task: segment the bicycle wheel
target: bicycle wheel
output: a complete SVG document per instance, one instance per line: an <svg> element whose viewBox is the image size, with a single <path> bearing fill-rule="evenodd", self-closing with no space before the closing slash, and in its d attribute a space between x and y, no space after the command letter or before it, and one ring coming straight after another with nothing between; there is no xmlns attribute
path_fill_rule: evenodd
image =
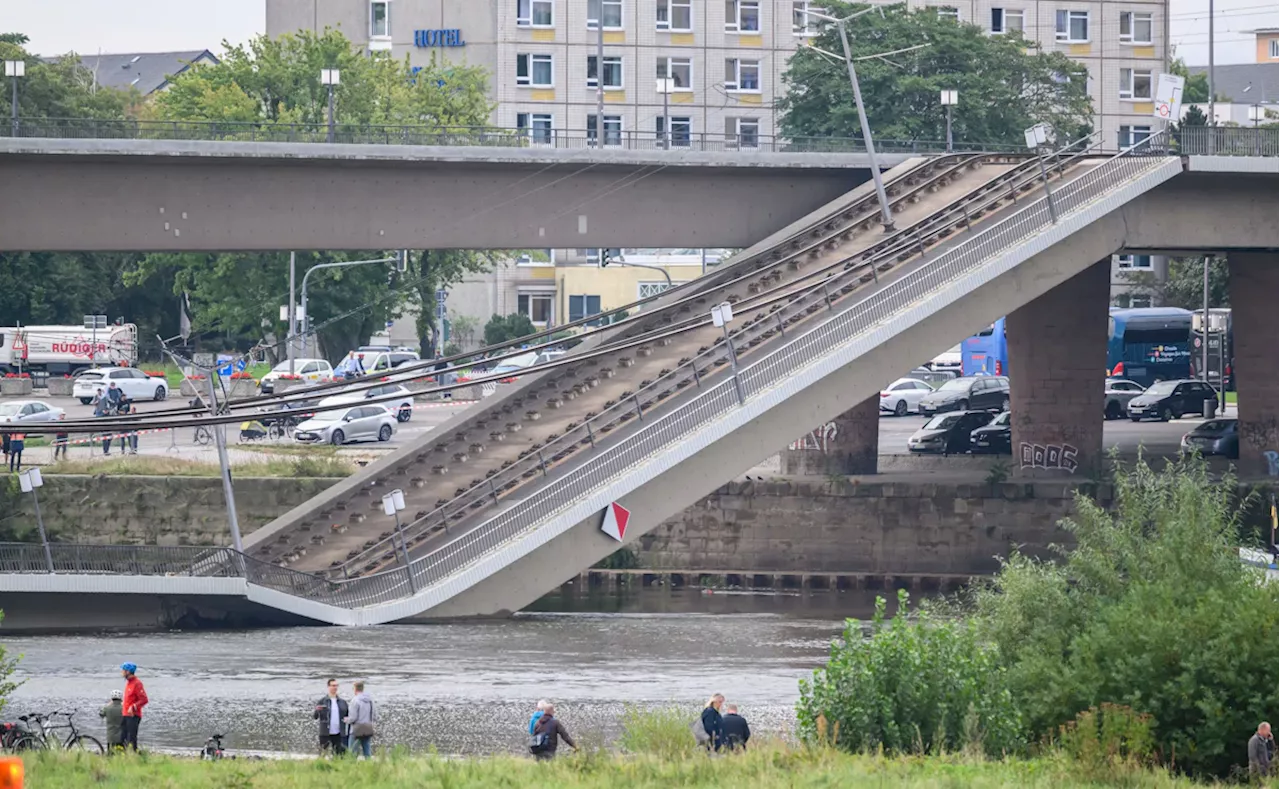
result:
<svg viewBox="0 0 1280 789"><path fill-rule="evenodd" d="M43 741L34 735L29 734L18 737L10 747L10 751L17 752L32 751L44 749L45 745Z"/></svg>
<svg viewBox="0 0 1280 789"><path fill-rule="evenodd" d="M81 750L93 753L102 754L106 752L100 741L93 737L88 735L77 735L68 741L66 745L66 750Z"/></svg>

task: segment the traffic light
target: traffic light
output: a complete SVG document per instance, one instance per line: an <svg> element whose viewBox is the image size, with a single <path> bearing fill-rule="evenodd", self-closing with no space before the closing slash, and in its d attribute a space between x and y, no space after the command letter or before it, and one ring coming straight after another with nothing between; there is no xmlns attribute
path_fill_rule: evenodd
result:
<svg viewBox="0 0 1280 789"><path fill-rule="evenodd" d="M602 268L606 267L612 262L620 262L622 257L622 250L619 248L603 248L599 250L599 266Z"/></svg>

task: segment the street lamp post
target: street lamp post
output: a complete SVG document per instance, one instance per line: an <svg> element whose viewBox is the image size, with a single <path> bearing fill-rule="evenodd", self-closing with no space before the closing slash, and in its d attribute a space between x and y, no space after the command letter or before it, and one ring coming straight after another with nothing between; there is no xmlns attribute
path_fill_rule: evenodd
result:
<svg viewBox="0 0 1280 789"><path fill-rule="evenodd" d="M322 269L381 263L388 263L398 261L397 257L350 261L345 261L317 264L306 271L302 279L299 309L301 313L300 319L302 326L302 341L301 345L304 356L308 356L310 321L310 313L308 308L307 289L309 276L314 272Z"/></svg>
<svg viewBox="0 0 1280 789"><path fill-rule="evenodd" d="M324 68L321 72L321 84L327 86L328 90L328 128L327 141L331 143L335 141L335 98L334 89L340 82L340 70L335 68Z"/></svg>
<svg viewBox="0 0 1280 789"><path fill-rule="evenodd" d="M740 380L736 352L727 326L734 319L731 302L725 301L713 307L711 311L714 326L722 328L729 353L732 373L736 392L740 405L745 403L745 399Z"/></svg>
<svg viewBox="0 0 1280 789"><path fill-rule="evenodd" d="M946 149L949 154L953 151L952 120L952 107L958 103L958 90L941 90L941 102L946 108Z"/></svg>
<svg viewBox="0 0 1280 789"><path fill-rule="evenodd" d="M43 485L41 473L39 468L33 468L19 474L20 489L22 493L32 493L38 529L48 569L51 574L55 572L50 546L39 506L37 489Z"/></svg>
<svg viewBox="0 0 1280 789"><path fill-rule="evenodd" d="M669 113L669 97L673 89L673 81L669 75L664 78L660 78L656 80L656 90L663 95L663 133L662 146L664 150L669 150L671 146L672 135L671 128L671 119Z"/></svg>
<svg viewBox="0 0 1280 789"><path fill-rule="evenodd" d="M382 498L383 509L386 514L395 518L396 532L399 539L399 547L412 592L416 594L417 590L416 584L407 550L407 545L399 515L399 512L406 508L402 489L396 489Z"/></svg>
<svg viewBox="0 0 1280 789"><path fill-rule="evenodd" d="M25 77L25 60L6 60L4 64L5 68L5 76L10 79L12 87L11 92L11 136L17 137L19 132L18 84L19 79Z"/></svg>

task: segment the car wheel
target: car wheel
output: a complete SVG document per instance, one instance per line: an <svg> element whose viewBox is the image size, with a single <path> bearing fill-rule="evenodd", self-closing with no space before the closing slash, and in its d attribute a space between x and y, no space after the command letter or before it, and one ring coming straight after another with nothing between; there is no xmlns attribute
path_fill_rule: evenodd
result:
<svg viewBox="0 0 1280 789"><path fill-rule="evenodd" d="M410 421L412 414L412 409L406 406L401 408L397 415L397 420L402 423Z"/></svg>
<svg viewBox="0 0 1280 789"><path fill-rule="evenodd" d="M167 388L164 386L157 386L154 393L153 399L156 401L164 401L167 397Z"/></svg>
<svg viewBox="0 0 1280 789"><path fill-rule="evenodd" d="M1122 415L1121 409L1118 402L1113 400L1107 403L1105 411L1105 419L1112 420L1120 418Z"/></svg>
<svg viewBox="0 0 1280 789"><path fill-rule="evenodd" d="M345 436L342 430L335 430L331 435L330 443L335 446L339 446L345 443Z"/></svg>
<svg viewBox="0 0 1280 789"><path fill-rule="evenodd" d="M80 401L82 405L88 405L92 402L92 398L79 398L79 402Z"/></svg>
<svg viewBox="0 0 1280 789"><path fill-rule="evenodd" d="M1171 410L1167 406L1162 409L1160 413L1160 417L1161 421L1166 422L1173 420L1174 416Z"/></svg>
<svg viewBox="0 0 1280 789"><path fill-rule="evenodd" d="M894 412L896 416L901 417L906 416L908 412L908 406L905 400L900 400L897 404Z"/></svg>
<svg viewBox="0 0 1280 789"><path fill-rule="evenodd" d="M1140 421L1142 417L1138 416L1131 416L1130 418L1132 422L1136 423Z"/></svg>
<svg viewBox="0 0 1280 789"><path fill-rule="evenodd" d="M380 429L378 435L378 440L382 442L390 441L393 431L391 425L383 425Z"/></svg>

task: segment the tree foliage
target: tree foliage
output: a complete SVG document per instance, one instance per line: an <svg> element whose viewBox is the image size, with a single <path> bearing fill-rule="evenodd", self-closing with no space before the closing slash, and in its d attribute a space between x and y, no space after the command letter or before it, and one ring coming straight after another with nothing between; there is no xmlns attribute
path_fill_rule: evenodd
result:
<svg viewBox="0 0 1280 789"><path fill-rule="evenodd" d="M1208 76L1206 72L1192 74L1181 57L1175 57L1170 64L1170 73L1185 79L1182 100L1184 104L1194 104L1207 102L1209 98Z"/></svg>
<svg viewBox="0 0 1280 789"><path fill-rule="evenodd" d="M528 316L516 312L505 316L493 315L485 325L483 331L485 345L494 345L518 339L536 333L536 329Z"/></svg>
<svg viewBox="0 0 1280 789"><path fill-rule="evenodd" d="M940 90L959 90L959 104L953 108L953 135L957 141L1019 144L1026 128L1042 121L1054 127L1061 142L1083 136L1092 121L1092 106L1086 90L1087 70L1060 53L1034 51L1036 45L1015 34L991 36L981 28L939 17L932 8L909 11L901 5L885 7L885 15L867 14L850 24L850 47L853 58L870 57L857 63L859 81L869 122L875 137L890 140L945 140L945 113L940 104ZM789 136L859 136L859 121L845 67L804 46L791 59L783 76L789 92L778 103L783 112L782 129ZM843 51L835 26L828 26L815 40L816 47L833 53ZM846 16L859 6L836 2L822 4L834 15ZM874 56L926 43L925 49L879 58Z"/></svg>
<svg viewBox="0 0 1280 789"><path fill-rule="evenodd" d="M468 250L423 250L410 260L409 274L414 300L418 307L415 318L417 331L423 355L427 355L439 345L436 292L462 280L466 274L487 270L493 262L487 253ZM470 334L475 332L474 320L470 327ZM455 334L459 329L456 318L454 324Z"/></svg>
<svg viewBox="0 0 1280 789"><path fill-rule="evenodd" d="M1166 278L1161 279L1152 271L1126 271L1121 275L1125 282L1141 293L1150 294L1155 304L1192 310L1203 310L1203 257L1169 258ZM1209 261L1209 304L1211 308L1230 307L1230 295L1227 260L1216 256Z"/></svg>
<svg viewBox="0 0 1280 789"><path fill-rule="evenodd" d="M19 80L19 116L24 119L65 118L120 119L140 98L136 91L120 91L95 84L92 74L81 66L79 58L72 53L52 61L33 56L24 47L26 36L19 33L0 34L0 60L24 60L26 74ZM0 83L7 108L11 89L10 79L0 75Z"/></svg>

